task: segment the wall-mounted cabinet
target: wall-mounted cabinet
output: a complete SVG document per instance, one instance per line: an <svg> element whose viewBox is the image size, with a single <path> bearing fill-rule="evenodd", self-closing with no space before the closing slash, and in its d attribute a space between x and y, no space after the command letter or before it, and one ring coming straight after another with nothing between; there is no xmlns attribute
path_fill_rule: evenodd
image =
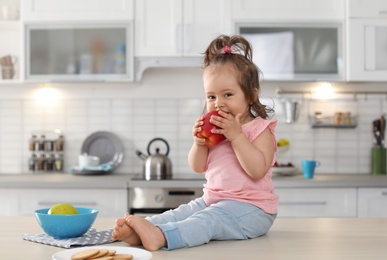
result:
<svg viewBox="0 0 387 260"><path fill-rule="evenodd" d="M212 1L200 0L135 0L135 41L135 56L140 57L201 57L211 40L220 34L231 34L231 20L229 10L229 0L216 0Z"/></svg>
<svg viewBox="0 0 387 260"><path fill-rule="evenodd" d="M131 23L120 24L96 23L91 24L66 22L48 25L44 23L36 24L27 24L25 29L26 53L25 72L27 80L50 81L93 81L97 80L104 81L129 81L133 80L133 32Z"/></svg>
<svg viewBox="0 0 387 260"><path fill-rule="evenodd" d="M273 22L263 22L237 23L237 32L245 37L251 44L253 48L253 60L261 70L265 80L288 80L311 81L318 80L345 81L342 23L291 23L293 22L284 23L272 21Z"/></svg>
<svg viewBox="0 0 387 260"><path fill-rule="evenodd" d="M314 21L318 20L322 21L333 20L344 20L345 0L329 0L325 1L315 0L273 0L269 1L263 0L232 0L232 18L241 21L256 19L269 19L278 21L281 20L291 20L295 21L304 20Z"/></svg>
<svg viewBox="0 0 387 260"><path fill-rule="evenodd" d="M348 0L348 7L347 53L348 61L348 69L347 73L349 81L387 81L387 2L382 0L373 0L369 1L361 0Z"/></svg>
<svg viewBox="0 0 387 260"><path fill-rule="evenodd" d="M85 0L87 1L69 0L64 1L62 0L22 0L22 12L23 20L28 21L120 21L120 22L133 20L133 0Z"/></svg>

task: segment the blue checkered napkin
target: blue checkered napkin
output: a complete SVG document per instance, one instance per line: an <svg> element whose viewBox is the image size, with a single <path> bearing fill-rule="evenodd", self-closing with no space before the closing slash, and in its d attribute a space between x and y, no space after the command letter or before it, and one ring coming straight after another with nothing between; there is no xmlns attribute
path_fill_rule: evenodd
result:
<svg viewBox="0 0 387 260"><path fill-rule="evenodd" d="M59 247L65 248L69 248L87 246L98 245L108 243L112 243L111 236L114 229L110 229L101 231L97 231L93 227L86 233L80 237L73 238L67 239L56 239L46 234L23 234L22 237L25 240Z"/></svg>

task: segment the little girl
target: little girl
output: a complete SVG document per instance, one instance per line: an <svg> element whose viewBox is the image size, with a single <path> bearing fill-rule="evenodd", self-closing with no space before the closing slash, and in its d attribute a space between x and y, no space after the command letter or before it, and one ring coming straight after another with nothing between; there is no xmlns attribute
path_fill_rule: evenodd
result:
<svg viewBox="0 0 387 260"><path fill-rule="evenodd" d="M203 83L206 100L206 112L218 110L220 116L212 116L210 122L218 126L219 130L212 130L213 134L223 134L227 139L214 147L205 146L205 140L197 137L203 123L203 116L194 123L192 134L194 141L188 156L189 166L197 173L205 173L204 196L172 210L145 219L140 217L127 214L121 219L117 219L112 236L112 240L121 240L133 246L140 245L149 250L172 249L202 245L212 240L226 240L255 238L264 235L272 225L276 217L278 200L273 189L271 167L275 161L276 142L274 132L276 121L267 119L269 110L259 102L259 70L252 61L252 51L249 43L242 36L220 36L211 42L205 53Z"/></svg>

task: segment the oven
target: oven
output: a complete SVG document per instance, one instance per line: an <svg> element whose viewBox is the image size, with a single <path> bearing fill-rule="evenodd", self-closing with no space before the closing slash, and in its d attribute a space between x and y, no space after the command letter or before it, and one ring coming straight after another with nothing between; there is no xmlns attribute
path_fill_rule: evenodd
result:
<svg viewBox="0 0 387 260"><path fill-rule="evenodd" d="M130 214L138 215L144 217L159 214L165 211L176 208L182 204L185 204L199 197L203 196L203 186L204 180L178 180L170 180L138 181L132 181L129 190L129 210Z"/></svg>

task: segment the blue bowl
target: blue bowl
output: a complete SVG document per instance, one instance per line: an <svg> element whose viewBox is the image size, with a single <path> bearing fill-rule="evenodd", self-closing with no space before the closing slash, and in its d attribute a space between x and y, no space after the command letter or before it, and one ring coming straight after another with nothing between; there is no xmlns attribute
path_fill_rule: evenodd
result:
<svg viewBox="0 0 387 260"><path fill-rule="evenodd" d="M48 214L49 208L45 208L41 209L35 211L35 216L39 224L45 233L57 239L63 239L70 238L79 237L86 233L90 229L96 218L98 213L98 210L90 208L86 208L76 207L76 208L80 214Z"/></svg>

